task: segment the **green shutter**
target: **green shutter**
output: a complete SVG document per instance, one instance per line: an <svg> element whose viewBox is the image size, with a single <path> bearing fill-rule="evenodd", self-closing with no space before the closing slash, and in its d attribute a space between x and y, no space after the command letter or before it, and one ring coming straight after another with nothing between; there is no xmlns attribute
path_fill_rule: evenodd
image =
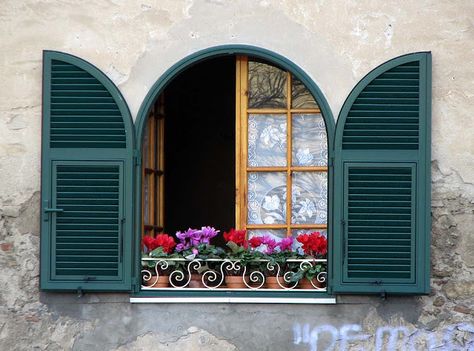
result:
<svg viewBox="0 0 474 351"><path fill-rule="evenodd" d="M335 161L334 222L331 290L335 293L429 293L430 213L430 150L431 60L430 53L416 53L398 57L383 64L372 71L357 84L343 105L337 124L335 142Z"/></svg>
<svg viewBox="0 0 474 351"><path fill-rule="evenodd" d="M129 111L123 98L117 88L105 75L92 65L76 57L64 53L45 51L43 59L43 115L42 138L41 261L41 288L45 290L66 290L131 291L132 220L133 156L134 136L133 125Z"/></svg>

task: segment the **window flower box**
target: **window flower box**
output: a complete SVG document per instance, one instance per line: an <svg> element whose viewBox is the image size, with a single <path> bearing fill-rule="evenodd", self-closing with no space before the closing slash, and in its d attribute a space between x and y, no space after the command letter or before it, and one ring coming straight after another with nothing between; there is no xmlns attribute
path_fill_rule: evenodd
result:
<svg viewBox="0 0 474 351"><path fill-rule="evenodd" d="M282 263L262 258L252 260L243 264L241 260L225 258L191 259L181 258L142 258L142 289L146 290L197 289L211 290L216 289L227 289L234 290L249 289L253 290L272 289L292 290L297 289L309 289L317 291L326 291L327 259L304 258L300 259L287 259ZM315 267L321 267L319 271L310 282L305 277L295 281L298 275L305 276L300 272L305 272ZM169 287L148 284L152 277L157 277L168 279ZM239 278L242 288L236 288L235 285L226 286L226 277ZM169 267L176 267L166 276L160 276L160 271ZM197 274L203 287L192 287ZM269 280L273 281L277 285L268 285ZM234 273L240 271L239 276ZM269 271L274 272L270 276ZM150 266L154 267L151 271Z"/></svg>

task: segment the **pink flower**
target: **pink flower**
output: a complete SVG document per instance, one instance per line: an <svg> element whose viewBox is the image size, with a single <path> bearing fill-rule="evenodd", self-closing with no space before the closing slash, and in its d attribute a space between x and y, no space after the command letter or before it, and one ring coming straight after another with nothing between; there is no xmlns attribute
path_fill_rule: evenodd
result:
<svg viewBox="0 0 474 351"><path fill-rule="evenodd" d="M285 251L291 251L293 246L294 238L292 237L286 237L288 238L283 238L278 244L278 246L282 252Z"/></svg>

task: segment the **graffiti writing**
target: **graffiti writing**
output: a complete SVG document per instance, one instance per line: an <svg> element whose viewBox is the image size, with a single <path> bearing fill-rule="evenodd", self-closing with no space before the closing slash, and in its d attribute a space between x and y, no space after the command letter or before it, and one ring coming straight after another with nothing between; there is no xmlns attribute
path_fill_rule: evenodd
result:
<svg viewBox="0 0 474 351"><path fill-rule="evenodd" d="M358 350L395 351L395 350L418 351L474 351L474 325L467 323L460 323L448 326L438 333L422 329L415 329L403 326L383 326L376 328L375 332L366 334L360 324L348 324L337 327L329 324L323 324L312 327L308 324L300 324L298 323L293 326L294 345L307 346L307 350L313 351Z"/></svg>

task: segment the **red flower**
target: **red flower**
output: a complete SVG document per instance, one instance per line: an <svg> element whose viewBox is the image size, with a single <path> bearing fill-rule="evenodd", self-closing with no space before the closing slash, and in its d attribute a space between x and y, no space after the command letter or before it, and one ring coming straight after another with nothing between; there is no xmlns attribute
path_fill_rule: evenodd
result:
<svg viewBox="0 0 474 351"><path fill-rule="evenodd" d="M310 234L302 234L297 237L297 241L302 244L302 248L305 254L315 256L325 256L327 253L327 241L326 237L319 232L313 232Z"/></svg>
<svg viewBox="0 0 474 351"><path fill-rule="evenodd" d="M249 241L249 243L252 248L256 248L260 246L263 242L263 238L258 236L253 236Z"/></svg>
<svg viewBox="0 0 474 351"><path fill-rule="evenodd" d="M156 247L162 247L164 252L167 253L171 253L173 249L176 245L174 238L170 236L167 234L160 234L155 237L155 243Z"/></svg>
<svg viewBox="0 0 474 351"><path fill-rule="evenodd" d="M153 237L146 235L148 236L144 236L142 241L144 246L148 249L148 251L154 250L151 248L153 247L154 239Z"/></svg>
<svg viewBox="0 0 474 351"><path fill-rule="evenodd" d="M171 253L173 249L176 245L174 238L170 236L167 234L159 234L154 238L150 236L145 236L143 239L143 243L149 251L151 251L159 247L162 247L164 253Z"/></svg>
<svg viewBox="0 0 474 351"><path fill-rule="evenodd" d="M236 230L232 228L229 232L225 232L223 235L226 242L232 241L233 242L237 245L242 246L246 249L248 247L248 243L246 239L246 230Z"/></svg>

